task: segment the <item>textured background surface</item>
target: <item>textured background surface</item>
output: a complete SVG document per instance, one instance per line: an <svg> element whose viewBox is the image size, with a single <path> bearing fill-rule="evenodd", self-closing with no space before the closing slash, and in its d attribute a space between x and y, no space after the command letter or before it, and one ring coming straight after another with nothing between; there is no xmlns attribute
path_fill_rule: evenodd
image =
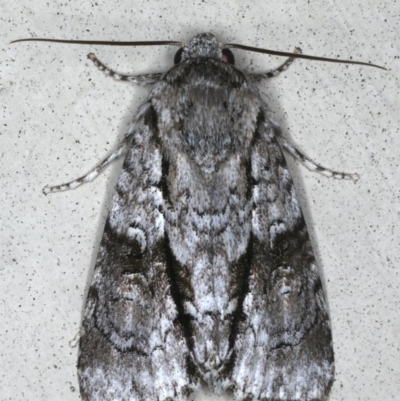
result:
<svg viewBox="0 0 400 401"><path fill-rule="evenodd" d="M117 1L102 3L19 1L12 3L1 0L0 87L1 104L0 147L1 151L0 270L0 362L1 400L79 400L79 391L76 374L77 348L70 346L79 330L82 311L106 214L119 168L116 164L93 183L70 192L43 196L41 190L45 184L60 184L88 171L118 143L137 107L146 97L147 90L106 79L85 57L92 50L102 61L121 72L141 73L164 71L172 65L175 48L115 48L37 43L9 45L8 41L32 36L67 39L156 40L170 39L186 41L199 32L212 31L223 42L233 42L286 51L300 45L304 53L322 56L359 59L386 65L391 71L297 60L281 77L262 85L261 90L282 127L284 134L316 161L328 167L362 175L357 184L328 179L312 173L288 158L310 232L327 293L333 329L337 374L330 400L396 400L400 391L400 317L400 251L400 166L399 103L400 41L398 37L400 5L392 1L318 2L293 1L269 2L238 1L142 2ZM282 59L237 50L235 54L238 68L249 71L264 71L280 64ZM201 393L196 399L214 399Z"/></svg>

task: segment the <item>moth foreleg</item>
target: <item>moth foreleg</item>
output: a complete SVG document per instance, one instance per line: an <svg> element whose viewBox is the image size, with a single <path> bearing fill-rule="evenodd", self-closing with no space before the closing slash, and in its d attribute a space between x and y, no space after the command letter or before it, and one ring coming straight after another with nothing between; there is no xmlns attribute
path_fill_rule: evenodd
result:
<svg viewBox="0 0 400 401"><path fill-rule="evenodd" d="M42 191L44 195L51 193L70 190L78 187L85 183L93 181L107 166L120 157L126 154L127 150L127 145L126 140L120 144L118 148L106 158L99 163L91 170L86 175L82 176L75 180L60 185L52 186L45 186Z"/></svg>
<svg viewBox="0 0 400 401"><path fill-rule="evenodd" d="M118 81L127 81L135 83L142 86L153 84L159 81L162 75L161 73L148 74L136 75L128 75L120 74L116 72L109 68L100 61L97 58L93 53L89 53L87 57L92 61L99 70L104 72L105 75L113 78Z"/></svg>
<svg viewBox="0 0 400 401"><path fill-rule="evenodd" d="M260 81L264 79L268 79L276 77L281 73L287 70L293 62L295 59L295 57L289 57L285 62L275 69L271 71L265 73L255 74L249 74L252 80L256 81ZM302 52L300 48L296 47L294 51L295 54L301 54Z"/></svg>

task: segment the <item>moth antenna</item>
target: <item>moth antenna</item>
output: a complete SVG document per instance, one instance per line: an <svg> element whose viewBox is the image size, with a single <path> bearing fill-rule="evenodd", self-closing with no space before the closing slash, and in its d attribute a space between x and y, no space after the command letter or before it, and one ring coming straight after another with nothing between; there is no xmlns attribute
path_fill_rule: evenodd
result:
<svg viewBox="0 0 400 401"><path fill-rule="evenodd" d="M244 45L236 44L225 44L224 47L231 48L235 48L255 52L273 55L277 56L281 56L295 58L299 58L318 61L322 61L335 63L350 64L354 64L361 65L378 68L380 69L387 70L387 68L375 64L358 61L320 57L313 56L304 54L299 54L287 52L276 51L272 50L253 47Z"/></svg>
<svg viewBox="0 0 400 401"><path fill-rule="evenodd" d="M95 45L118 46L153 46L162 45L183 46L183 43L174 41L103 41L81 40L67 40L57 39L35 38L28 38L24 39L20 39L10 42L10 44L21 42L33 41L40 42L65 43L68 44L82 44L86 45L90 44Z"/></svg>

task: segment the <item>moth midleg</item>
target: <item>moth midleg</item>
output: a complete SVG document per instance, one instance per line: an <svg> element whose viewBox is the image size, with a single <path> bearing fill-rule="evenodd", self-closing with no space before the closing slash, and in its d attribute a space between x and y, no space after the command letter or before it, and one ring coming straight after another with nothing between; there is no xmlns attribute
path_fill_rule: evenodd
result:
<svg viewBox="0 0 400 401"><path fill-rule="evenodd" d="M120 74L108 67L97 58L93 53L89 53L87 57L95 64L95 66L107 76L112 78L118 81L126 81L135 83L139 85L143 85L143 86L157 83L160 79L162 74L160 73L147 74L137 75L128 75Z"/></svg>
<svg viewBox="0 0 400 401"><path fill-rule="evenodd" d="M107 166L120 157L126 154L127 150L127 145L126 141L123 141L116 150L104 159L85 175L78 178L72 181L60 185L52 186L45 186L42 191L46 195L52 193L70 190L74 189L80 186L85 183L93 181Z"/></svg>
<svg viewBox="0 0 400 401"><path fill-rule="evenodd" d="M351 180L355 182L359 179L359 175L355 173L347 173L334 171L330 169L324 167L314 162L303 153L290 143L281 135L280 131L276 130L279 139L278 139L284 149L289 152L292 156L301 162L305 167L311 171L317 172L327 177L335 178L336 179Z"/></svg>
<svg viewBox="0 0 400 401"><path fill-rule="evenodd" d="M252 80L259 81L276 77L281 73L287 70L291 65L295 59L295 57L289 57L285 62L275 69L271 71L265 73L255 74L249 74ZM298 47L296 47L294 51L295 54L301 54L302 50Z"/></svg>

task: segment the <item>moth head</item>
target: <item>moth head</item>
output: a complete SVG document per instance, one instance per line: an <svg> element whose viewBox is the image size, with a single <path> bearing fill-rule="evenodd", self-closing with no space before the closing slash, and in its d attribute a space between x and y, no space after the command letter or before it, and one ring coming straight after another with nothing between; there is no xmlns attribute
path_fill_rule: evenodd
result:
<svg viewBox="0 0 400 401"><path fill-rule="evenodd" d="M213 34L209 33L204 33L197 35L186 45L182 47L176 52L174 60L175 65L183 61L192 59L205 58L210 58L214 59L221 60L230 64L234 65L234 56L232 52L227 48L223 49L221 45Z"/></svg>

